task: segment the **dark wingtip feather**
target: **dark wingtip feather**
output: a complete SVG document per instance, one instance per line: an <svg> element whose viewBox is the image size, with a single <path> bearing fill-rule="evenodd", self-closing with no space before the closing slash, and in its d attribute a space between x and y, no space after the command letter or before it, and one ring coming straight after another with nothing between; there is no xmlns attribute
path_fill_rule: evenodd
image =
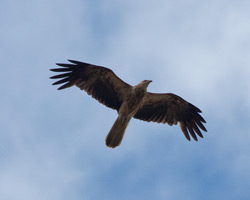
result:
<svg viewBox="0 0 250 200"><path fill-rule="evenodd" d="M187 126L188 129L190 134L195 141L198 141L197 137L193 130L193 126L192 128L191 124L188 123Z"/></svg>
<svg viewBox="0 0 250 200"><path fill-rule="evenodd" d="M84 63L79 61L68 59L68 61L77 65L82 64L86 64L88 63Z"/></svg>
<svg viewBox="0 0 250 200"><path fill-rule="evenodd" d="M201 122L206 123L205 119L200 115L199 114L200 121L203 121Z"/></svg>
<svg viewBox="0 0 250 200"><path fill-rule="evenodd" d="M191 140L189 135L187 131L187 129L184 123L182 122L180 122L179 125L184 135L189 142Z"/></svg>
<svg viewBox="0 0 250 200"><path fill-rule="evenodd" d="M82 62L70 59L66 59L70 62L73 63L80 63Z"/></svg>
<svg viewBox="0 0 250 200"><path fill-rule="evenodd" d="M68 88L74 85L74 83L70 82L67 83L59 87L57 90L61 90L67 88Z"/></svg>
<svg viewBox="0 0 250 200"><path fill-rule="evenodd" d="M65 73L57 75L50 77L52 79L56 79L61 78L70 77L71 73L72 72L68 73Z"/></svg>
<svg viewBox="0 0 250 200"><path fill-rule="evenodd" d="M207 130L204 125L200 122L196 122L196 123L203 131L207 132Z"/></svg>
<svg viewBox="0 0 250 200"><path fill-rule="evenodd" d="M52 84L52 85L56 85L64 83L70 81L70 78L67 77L67 78L62 79Z"/></svg>
<svg viewBox="0 0 250 200"><path fill-rule="evenodd" d="M75 65L70 64L60 63L56 63L56 65L67 68L73 68L71 67Z"/></svg>
<svg viewBox="0 0 250 200"><path fill-rule="evenodd" d="M195 123L193 123L192 126L194 130L197 134L199 137L203 138L203 136L201 132Z"/></svg>
<svg viewBox="0 0 250 200"><path fill-rule="evenodd" d="M202 113L202 111L197 107L190 103L189 103L193 109L195 111L199 113Z"/></svg>
<svg viewBox="0 0 250 200"><path fill-rule="evenodd" d="M68 59L68 61L72 63L77 65L81 65L81 67L86 66L90 65L88 66L94 66L92 64L84 62L82 62L74 60Z"/></svg>

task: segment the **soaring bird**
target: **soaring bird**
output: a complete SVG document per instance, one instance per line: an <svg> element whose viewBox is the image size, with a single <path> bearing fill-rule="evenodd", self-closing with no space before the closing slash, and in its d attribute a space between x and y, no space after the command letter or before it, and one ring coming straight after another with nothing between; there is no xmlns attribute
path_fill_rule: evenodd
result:
<svg viewBox="0 0 250 200"><path fill-rule="evenodd" d="M202 138L204 138L200 130L207 131L203 124L206 122L199 113L201 113L201 110L177 95L170 93L153 93L147 92L147 87L153 81L149 80L144 80L134 86L129 85L118 77L112 70L105 67L95 65L73 60L68 60L71 64L56 63L62 68L49 69L54 72L63 72L58 75L50 77L52 79L61 79L52 85L64 84L57 89L59 90L64 89L75 85L86 92L101 103L110 108L117 110L118 116L106 138L106 143L107 147L114 148L120 145L126 129L132 117L149 122L167 123L171 126L178 123L186 139L190 141L190 134L194 140L197 141L197 135Z"/></svg>

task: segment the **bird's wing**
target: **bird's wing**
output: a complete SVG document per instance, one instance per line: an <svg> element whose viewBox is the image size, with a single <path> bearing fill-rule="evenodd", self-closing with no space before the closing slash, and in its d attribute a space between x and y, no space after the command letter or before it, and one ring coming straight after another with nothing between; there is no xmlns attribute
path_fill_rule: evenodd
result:
<svg viewBox="0 0 250 200"><path fill-rule="evenodd" d="M146 95L145 100L143 105L133 117L145 121L151 121L161 123L167 123L171 125L179 123L181 129L188 141L190 139L189 133L193 138L193 139L197 141L197 137L196 134L201 137L203 136L199 128L203 130L203 131L207 131L202 123L206 123L199 113L201 113L201 110L178 96L170 93L162 94L148 93Z"/></svg>
<svg viewBox="0 0 250 200"><path fill-rule="evenodd" d="M70 87L74 85L78 87L82 90L84 90L90 95L101 103L113 109L119 110L119 109L124 98L126 93L131 89L131 86L123 81L111 70L107 68L90 64L72 60L68 60L73 64L65 64L57 63L58 66L61 66L61 68L49 69L54 72L62 72L61 74L50 77L52 79L61 79L53 84L54 85L60 84L64 84L58 88L59 90Z"/></svg>

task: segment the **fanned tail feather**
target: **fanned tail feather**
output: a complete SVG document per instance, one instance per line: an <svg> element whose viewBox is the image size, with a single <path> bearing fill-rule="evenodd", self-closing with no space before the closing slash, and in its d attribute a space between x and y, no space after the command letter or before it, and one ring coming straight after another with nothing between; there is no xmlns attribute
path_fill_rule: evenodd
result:
<svg viewBox="0 0 250 200"><path fill-rule="evenodd" d="M106 138L106 145L111 148L115 148L115 147L120 145L122 140L127 127L130 120L130 118L118 116L118 117L112 127Z"/></svg>

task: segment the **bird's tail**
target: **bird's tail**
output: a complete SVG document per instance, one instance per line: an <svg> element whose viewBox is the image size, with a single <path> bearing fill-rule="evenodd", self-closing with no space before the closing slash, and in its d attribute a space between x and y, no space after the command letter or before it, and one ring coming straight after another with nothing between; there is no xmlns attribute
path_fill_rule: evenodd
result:
<svg viewBox="0 0 250 200"><path fill-rule="evenodd" d="M118 117L112 127L106 138L106 145L111 148L115 148L115 147L120 145L121 142L127 127L130 120L130 118L122 116L118 116Z"/></svg>

